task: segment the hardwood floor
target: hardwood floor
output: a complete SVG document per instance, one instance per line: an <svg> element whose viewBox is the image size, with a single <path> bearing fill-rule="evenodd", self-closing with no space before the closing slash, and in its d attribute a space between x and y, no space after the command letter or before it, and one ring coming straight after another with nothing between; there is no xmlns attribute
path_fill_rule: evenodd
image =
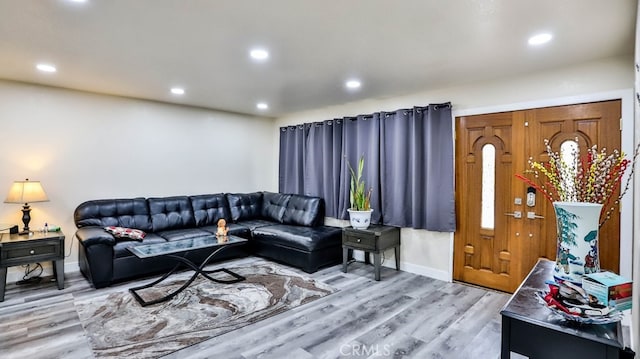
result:
<svg viewBox="0 0 640 359"><path fill-rule="evenodd" d="M349 273L342 273L341 266L333 266L312 274L313 278L338 288L339 292L256 323L173 353L165 358L223 358L227 359L280 358L306 359L317 358L498 358L500 354L500 318L499 311L509 298L507 294L457 283L448 283L383 267L380 282L373 281L373 267L357 262L349 265ZM4 302L0 303L0 358L93 358L74 306L74 299L96 293L78 272L66 273L65 290L58 290L50 278L44 278L41 284L18 286L9 282ZM113 291L131 287L143 281L134 281L98 290ZM245 258L233 261L251 263L255 258Z"/></svg>

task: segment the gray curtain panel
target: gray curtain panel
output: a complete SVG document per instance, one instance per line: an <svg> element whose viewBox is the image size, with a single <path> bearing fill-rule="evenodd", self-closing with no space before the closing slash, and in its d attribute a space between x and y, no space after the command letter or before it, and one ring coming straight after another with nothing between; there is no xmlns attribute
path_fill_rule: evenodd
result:
<svg viewBox="0 0 640 359"><path fill-rule="evenodd" d="M302 155L306 152L306 132L304 125L280 127L279 167L279 193L287 193L304 194L304 163Z"/></svg>
<svg viewBox="0 0 640 359"><path fill-rule="evenodd" d="M381 187L382 209L385 224L396 226L447 232L455 231L454 183L453 154L454 149L451 110L450 103L395 111L391 113L385 113L382 127L381 164Z"/></svg>
<svg viewBox="0 0 640 359"><path fill-rule="evenodd" d="M351 176L347 163L351 164L356 172L358 163L360 157L364 155L365 161L363 177L364 178L366 187L372 189L371 202L371 207L373 211L371 219L371 223L382 223L380 180L380 114L376 113L371 115L361 115L351 118L345 118L343 130L343 141L342 145L343 163L340 181L340 200L341 214L339 218L348 219L349 197L349 192Z"/></svg>
<svg viewBox="0 0 640 359"><path fill-rule="evenodd" d="M307 150L303 155L303 162L305 163L304 180L304 195L318 196L324 198L327 216L335 218L342 218L340 202L340 187L336 184L340 183L342 162L342 155L341 157L343 134L343 120L338 119L310 124L307 136Z"/></svg>
<svg viewBox="0 0 640 359"><path fill-rule="evenodd" d="M279 186L280 192L312 195L325 198L327 216L344 219L348 218L350 174L346 163L356 166L361 155L365 157L365 179L367 187L372 189L371 205L373 209L372 222L397 226L449 232L455 231L456 226L454 200L453 133L450 103L392 111L280 128L280 149Z"/></svg>

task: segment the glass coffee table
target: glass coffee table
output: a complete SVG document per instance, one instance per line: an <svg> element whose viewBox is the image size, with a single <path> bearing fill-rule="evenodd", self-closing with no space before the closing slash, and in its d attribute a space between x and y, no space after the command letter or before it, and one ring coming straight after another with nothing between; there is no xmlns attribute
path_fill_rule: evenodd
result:
<svg viewBox="0 0 640 359"><path fill-rule="evenodd" d="M174 297L185 289L196 279L198 275L202 275L211 281L224 284L236 283L245 280L244 277L225 268L210 270L203 270L214 257L226 248L243 244L247 242L247 239L231 235L219 238L213 235L180 240L127 247L128 250L141 259L163 256L168 257L178 262L175 267L160 278L148 284L141 286L128 289L135 299L143 306L151 305L166 301ZM183 264L192 269L194 273L181 287L165 296L160 298L149 301L144 300L137 292L137 291L155 286L163 281L176 272L179 268ZM211 253L199 266L192 261L185 257L191 250L197 250L210 247ZM233 279L224 280L211 277L210 273L223 272L231 276Z"/></svg>

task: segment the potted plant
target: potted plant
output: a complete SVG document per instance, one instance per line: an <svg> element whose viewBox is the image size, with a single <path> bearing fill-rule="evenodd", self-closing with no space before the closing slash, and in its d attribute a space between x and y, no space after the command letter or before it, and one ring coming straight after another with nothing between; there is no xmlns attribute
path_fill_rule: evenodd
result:
<svg viewBox="0 0 640 359"><path fill-rule="evenodd" d="M353 169L349 162L348 165L351 175L350 186L350 207L347 211L349 212L350 222L352 227L358 229L365 229L369 227L372 212L373 210L370 206L370 201L372 190L370 187L367 191L363 178L364 162L364 155L362 155L358 161L357 172Z"/></svg>

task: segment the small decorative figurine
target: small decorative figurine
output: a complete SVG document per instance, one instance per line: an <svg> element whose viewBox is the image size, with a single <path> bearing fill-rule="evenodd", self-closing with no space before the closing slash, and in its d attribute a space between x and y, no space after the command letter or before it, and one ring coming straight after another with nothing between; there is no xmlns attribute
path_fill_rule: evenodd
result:
<svg viewBox="0 0 640 359"><path fill-rule="evenodd" d="M225 237L227 236L228 228L226 225L226 220L224 219L219 219L217 223L217 229L216 236L219 237Z"/></svg>

